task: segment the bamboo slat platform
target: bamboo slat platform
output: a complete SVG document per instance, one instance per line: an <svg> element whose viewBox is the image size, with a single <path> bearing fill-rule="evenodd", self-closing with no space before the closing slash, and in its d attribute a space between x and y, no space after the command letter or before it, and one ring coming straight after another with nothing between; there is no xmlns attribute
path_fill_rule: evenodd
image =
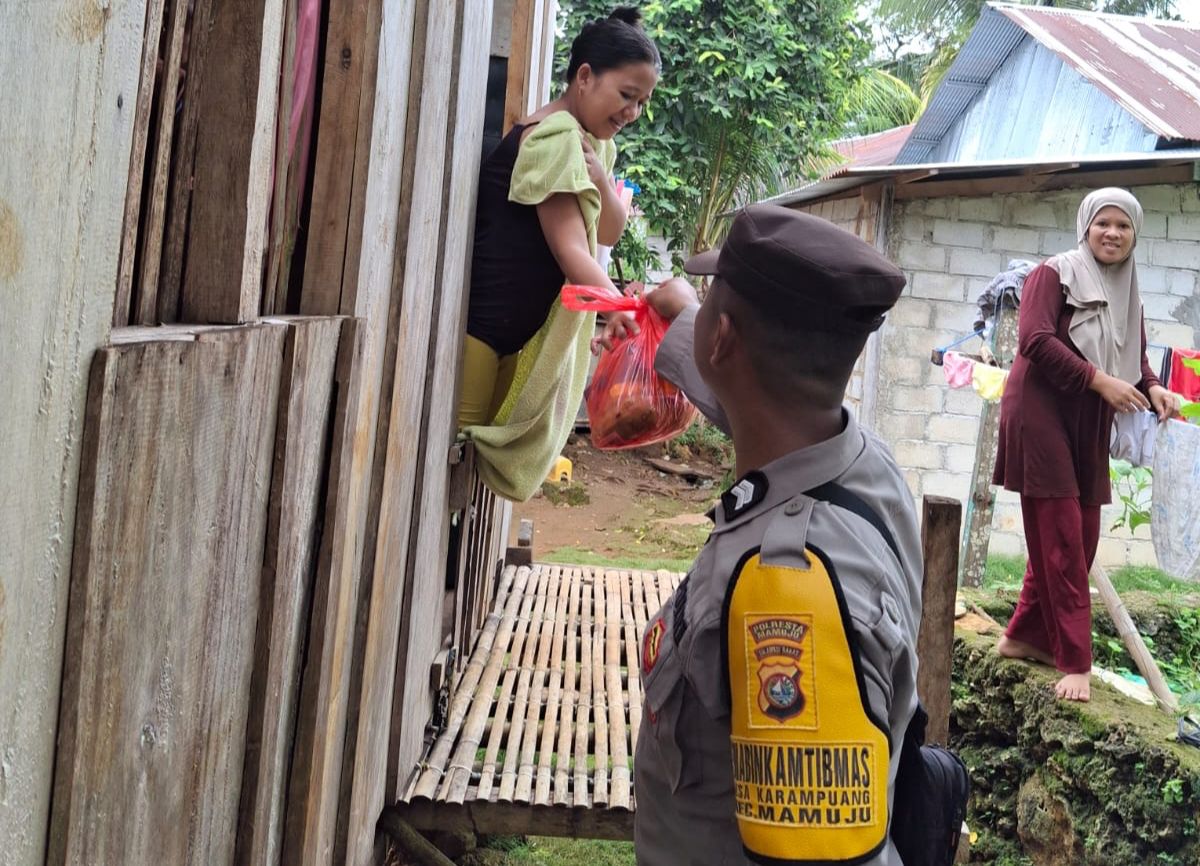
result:
<svg viewBox="0 0 1200 866"><path fill-rule="evenodd" d="M633 833L632 755L642 711L638 662L641 631L683 578L683 574L535 563L531 567L505 568L491 612L453 692L445 730L430 747L398 810L417 829L467 829L481 833L528 833L631 840Z"/></svg>

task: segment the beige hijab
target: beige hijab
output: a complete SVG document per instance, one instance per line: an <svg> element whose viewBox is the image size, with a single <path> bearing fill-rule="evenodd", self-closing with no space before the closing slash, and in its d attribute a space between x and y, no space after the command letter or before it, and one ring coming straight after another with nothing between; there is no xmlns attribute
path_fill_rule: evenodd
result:
<svg viewBox="0 0 1200 866"><path fill-rule="evenodd" d="M1086 359L1106 373L1135 385L1141 378L1142 343L1142 308L1133 253L1119 263L1105 265L1096 260L1087 243L1088 230L1099 211L1108 206L1119 207L1130 219L1134 228L1134 247L1143 224L1143 209L1132 194L1120 188L1103 188L1090 193L1081 203L1077 216L1078 248L1054 257L1049 262L1059 273L1068 304L1075 308L1069 327L1070 338Z"/></svg>

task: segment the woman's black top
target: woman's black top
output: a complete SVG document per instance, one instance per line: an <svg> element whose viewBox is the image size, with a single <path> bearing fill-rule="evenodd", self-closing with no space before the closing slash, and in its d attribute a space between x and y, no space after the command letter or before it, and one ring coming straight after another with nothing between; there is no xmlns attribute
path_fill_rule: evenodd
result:
<svg viewBox="0 0 1200 866"><path fill-rule="evenodd" d="M539 223L536 207L509 202L508 195L522 133L530 125L516 125L485 160L481 168L476 215L467 333L485 343L502 356L514 354L537 332L545 320L564 283L564 275L550 249Z"/></svg>

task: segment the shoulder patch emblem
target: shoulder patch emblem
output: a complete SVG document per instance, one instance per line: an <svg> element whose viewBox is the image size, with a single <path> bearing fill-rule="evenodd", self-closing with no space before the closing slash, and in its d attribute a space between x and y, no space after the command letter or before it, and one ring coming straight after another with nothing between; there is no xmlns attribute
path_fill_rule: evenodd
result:
<svg viewBox="0 0 1200 866"><path fill-rule="evenodd" d="M648 675L655 666L659 656L663 637L665 633L665 623L660 615L648 628L643 638L642 657L643 672Z"/></svg>
<svg viewBox="0 0 1200 866"><path fill-rule="evenodd" d="M755 667L759 686L756 704L760 715L760 724L769 719L782 724L795 720L791 726L810 727L816 724L815 688L811 633L812 629L811 616L752 616L746 616L748 666Z"/></svg>

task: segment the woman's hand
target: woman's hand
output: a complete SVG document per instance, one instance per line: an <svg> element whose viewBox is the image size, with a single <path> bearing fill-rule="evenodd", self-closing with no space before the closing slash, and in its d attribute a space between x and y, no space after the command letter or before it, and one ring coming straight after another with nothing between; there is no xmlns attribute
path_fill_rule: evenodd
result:
<svg viewBox="0 0 1200 866"><path fill-rule="evenodd" d="M594 355L599 355L602 347L608 350L612 350L616 344L628 337L636 335L641 331L636 323L633 314L626 311L606 313L606 323L602 334L591 341L591 350Z"/></svg>
<svg viewBox="0 0 1200 866"><path fill-rule="evenodd" d="M1090 386L1095 391L1116 411L1126 413L1141 410L1147 410L1151 408L1150 401L1134 386L1118 378L1109 375L1097 369Z"/></svg>
<svg viewBox="0 0 1200 866"><path fill-rule="evenodd" d="M609 177L602 162L584 132L580 131L580 138L589 178L598 190L603 190L605 184L612 185L612 181Z"/></svg>
<svg viewBox="0 0 1200 866"><path fill-rule="evenodd" d="M1179 415L1180 401L1177 396L1161 385L1152 385L1149 390L1150 400L1160 422Z"/></svg>

